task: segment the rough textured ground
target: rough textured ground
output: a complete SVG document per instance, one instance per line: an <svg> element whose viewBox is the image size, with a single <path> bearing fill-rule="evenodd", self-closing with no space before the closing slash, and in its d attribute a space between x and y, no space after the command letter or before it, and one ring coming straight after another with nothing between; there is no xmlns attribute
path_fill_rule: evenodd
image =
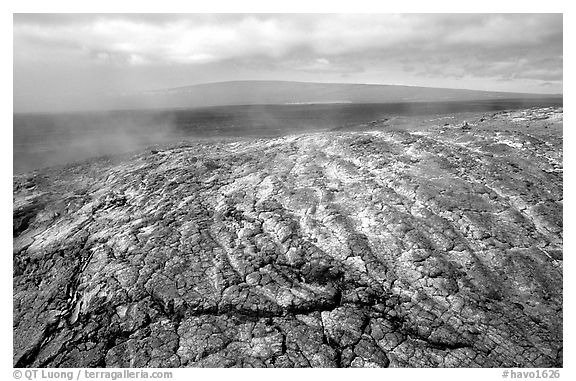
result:
<svg viewBox="0 0 576 381"><path fill-rule="evenodd" d="M390 131L375 123L361 127L367 131L324 133L222 143L180 144L112 161L108 159L14 177L14 365L18 367L185 367L197 366L334 367L475 367L562 367L562 110L547 109L479 116L465 125L448 117L435 119L424 129Z"/></svg>

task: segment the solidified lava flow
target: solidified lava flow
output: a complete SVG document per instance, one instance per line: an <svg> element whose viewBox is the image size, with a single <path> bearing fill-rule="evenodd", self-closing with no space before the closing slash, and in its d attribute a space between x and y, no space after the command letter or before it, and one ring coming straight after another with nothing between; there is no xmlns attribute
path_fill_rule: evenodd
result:
<svg viewBox="0 0 576 381"><path fill-rule="evenodd" d="M13 245L14 367L562 367L563 186L561 109L534 109L521 112L500 112L469 121L463 126L435 121L428 128L405 130L370 127L362 130L314 133L271 138L205 143L180 143L114 160L104 158L85 163L14 176Z"/></svg>

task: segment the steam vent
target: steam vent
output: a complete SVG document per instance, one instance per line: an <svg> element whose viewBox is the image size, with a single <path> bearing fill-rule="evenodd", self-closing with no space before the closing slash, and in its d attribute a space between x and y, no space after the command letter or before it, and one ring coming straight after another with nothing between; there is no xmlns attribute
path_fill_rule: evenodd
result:
<svg viewBox="0 0 576 381"><path fill-rule="evenodd" d="M425 128L386 129L376 122L348 130L264 138L178 143L127 155L108 157L14 176L13 242L14 367L563 367L562 340L563 221L562 108L554 107L466 116L466 123L449 119L430 121Z"/></svg>

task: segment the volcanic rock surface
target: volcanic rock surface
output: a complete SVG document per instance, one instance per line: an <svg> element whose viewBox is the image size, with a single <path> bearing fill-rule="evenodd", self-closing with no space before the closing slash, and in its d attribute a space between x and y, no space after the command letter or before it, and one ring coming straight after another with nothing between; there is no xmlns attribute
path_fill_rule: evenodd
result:
<svg viewBox="0 0 576 381"><path fill-rule="evenodd" d="M182 143L120 158L108 158L14 177L13 299L14 366L24 367L561 367L562 361L562 109L541 109L482 115L463 124L447 117L435 119L424 129L390 130L373 123L357 130L209 143Z"/></svg>

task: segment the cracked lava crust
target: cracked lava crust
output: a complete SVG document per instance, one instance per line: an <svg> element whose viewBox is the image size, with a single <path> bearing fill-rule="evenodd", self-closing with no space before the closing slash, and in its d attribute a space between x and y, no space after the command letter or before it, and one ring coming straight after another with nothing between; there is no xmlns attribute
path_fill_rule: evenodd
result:
<svg viewBox="0 0 576 381"><path fill-rule="evenodd" d="M411 131L381 129L316 133L273 138L204 143L182 143L115 159L106 158L14 176L13 315L14 367L562 367L562 113L561 108L540 119L502 111L463 126L445 124Z"/></svg>

